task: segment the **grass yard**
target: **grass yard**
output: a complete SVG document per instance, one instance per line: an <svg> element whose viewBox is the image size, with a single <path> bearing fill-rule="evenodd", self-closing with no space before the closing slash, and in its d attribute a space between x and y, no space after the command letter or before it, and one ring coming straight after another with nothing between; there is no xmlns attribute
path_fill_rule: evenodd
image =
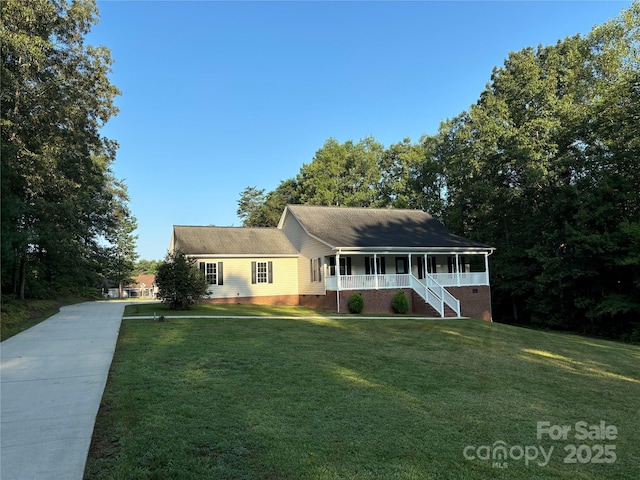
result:
<svg viewBox="0 0 640 480"><path fill-rule="evenodd" d="M95 430L84 478L89 479L606 479L636 479L640 468L640 347L564 334L550 333L470 320L436 321L396 318L392 320L347 318L341 319L168 319L164 322L139 319L123 321L119 341ZM617 427L616 438L576 440L576 422ZM537 422L571 426L567 440L537 439ZM507 458L501 461L486 458L506 444ZM538 464L545 461L539 446L548 454L546 467ZM539 458L527 460L520 453L533 457L534 446Z"/></svg>
<svg viewBox="0 0 640 480"><path fill-rule="evenodd" d="M58 299L48 300L20 300L10 297L2 297L2 301L0 307L1 314L0 335L0 340L5 340L49 318L53 315L57 314L62 306L88 301L88 298L76 297L66 297Z"/></svg>
<svg viewBox="0 0 640 480"><path fill-rule="evenodd" d="M155 313L158 317L162 315L167 316L222 316L226 315L233 316L263 316L296 317L315 317L335 314L330 312L323 312L313 309L295 306L273 306L242 304L207 304L203 303L194 305L188 310L183 310L179 311L171 310L165 305L159 302L141 303L127 306L125 312L125 316L153 316Z"/></svg>

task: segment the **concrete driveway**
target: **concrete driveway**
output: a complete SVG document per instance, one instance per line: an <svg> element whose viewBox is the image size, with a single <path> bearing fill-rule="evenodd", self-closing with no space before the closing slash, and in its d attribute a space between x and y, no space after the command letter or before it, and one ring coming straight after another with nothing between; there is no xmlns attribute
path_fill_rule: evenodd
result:
<svg viewBox="0 0 640 480"><path fill-rule="evenodd" d="M0 343L0 476L2 480L50 479L82 480L83 474L94 425L114 352L125 304L121 302L89 302L61 308L60 312L43 322Z"/></svg>

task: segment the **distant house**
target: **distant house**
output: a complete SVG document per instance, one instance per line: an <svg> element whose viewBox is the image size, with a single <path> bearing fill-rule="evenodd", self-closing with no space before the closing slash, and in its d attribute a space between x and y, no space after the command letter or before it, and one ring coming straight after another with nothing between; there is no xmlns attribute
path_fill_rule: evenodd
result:
<svg viewBox="0 0 640 480"><path fill-rule="evenodd" d="M155 281L156 276L152 274L145 274L134 277L134 283L128 285L123 288L123 298L146 298L151 299L156 298L158 291ZM107 296L111 298L119 298L119 293L118 288L109 288Z"/></svg>
<svg viewBox="0 0 640 480"><path fill-rule="evenodd" d="M357 290L365 299L365 312L388 312L391 307L391 297L400 289L408 295L412 313L433 316L466 316L491 320L491 309L488 256L494 251L492 247L452 234L437 220L427 213L416 210L287 205L276 228L189 226L174 226L170 246L171 251L179 250L195 260L209 283L208 301L215 303L246 303L300 305L346 312L348 298Z"/></svg>

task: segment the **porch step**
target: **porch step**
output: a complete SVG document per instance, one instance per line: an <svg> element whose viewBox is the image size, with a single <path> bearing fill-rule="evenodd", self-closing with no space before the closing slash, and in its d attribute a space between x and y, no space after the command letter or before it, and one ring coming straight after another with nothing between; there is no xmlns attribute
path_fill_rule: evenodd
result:
<svg viewBox="0 0 640 480"><path fill-rule="evenodd" d="M428 303L424 299L419 293L414 290L413 294L417 301L422 305L416 310L420 310L420 314L430 317L439 318L453 318L457 317L455 311L445 304L444 307L444 317L441 317L437 310L432 306Z"/></svg>
<svg viewBox="0 0 640 480"><path fill-rule="evenodd" d="M445 318L450 317L457 317L457 315L454 310L452 310L449 306L445 304L444 307L445 311L444 312L444 316Z"/></svg>

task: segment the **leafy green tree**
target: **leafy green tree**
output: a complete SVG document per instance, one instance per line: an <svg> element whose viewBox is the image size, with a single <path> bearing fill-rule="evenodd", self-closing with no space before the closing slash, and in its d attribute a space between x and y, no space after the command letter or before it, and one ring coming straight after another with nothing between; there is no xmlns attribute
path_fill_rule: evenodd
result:
<svg viewBox="0 0 640 480"><path fill-rule="evenodd" d="M156 284L158 287L158 297L173 310L180 310L187 309L193 304L197 302L206 292L208 285L205 278L196 265L195 260L187 258L181 251L175 251L167 254L165 261L158 268L156 279Z"/></svg>
<svg viewBox="0 0 640 480"><path fill-rule="evenodd" d="M156 274L158 268L162 261L154 260L141 259L137 261L135 266L134 275L152 274Z"/></svg>
<svg viewBox="0 0 640 480"><path fill-rule="evenodd" d="M118 283L119 297L122 298L124 286L133 282L133 276L135 272L137 256L136 247L137 237L134 233L137 228L137 222L131 213L127 205L128 197L125 185L115 181L116 187L113 194L115 201L111 227L107 230L106 240L110 243L106 248L106 258L104 262L106 266L105 278Z"/></svg>
<svg viewBox="0 0 640 480"><path fill-rule="evenodd" d="M361 140L356 144L350 141L341 144L335 139L328 139L321 149L317 151L312 161L308 164L303 165L296 179L299 187L299 196L301 203L316 205L355 206L361 207L377 205L378 191L378 186L381 176L379 166L383 146L370 137Z"/></svg>
<svg viewBox="0 0 640 480"><path fill-rule="evenodd" d="M380 162L381 179L378 189L379 201L381 207L420 209L440 218L444 206L443 197L444 193L443 189L444 183L441 166L435 155L437 144L437 137L423 136L418 144L414 144L407 138L400 142L392 145L383 151Z"/></svg>
<svg viewBox="0 0 640 480"><path fill-rule="evenodd" d="M260 190L255 187L247 187L241 194L237 214L243 221L243 226L250 227L276 227L283 211L287 204L294 204L299 203L298 192L298 183L293 179L289 179L281 182L275 190L264 194L264 190Z"/></svg>
<svg viewBox="0 0 640 480"><path fill-rule="evenodd" d="M2 293L14 292L19 298L56 295L63 291L79 291L98 284L103 267L100 240L113 225L113 180L109 167L115 157L116 144L100 135L100 129L117 111L112 99L120 92L109 82L108 76L111 60L107 48L85 45L84 38L99 15L93 0L66 1L62 0L5 0L2 4L2 27L0 31L1 79L1 124Z"/></svg>
<svg viewBox="0 0 640 480"><path fill-rule="evenodd" d="M570 37L550 46L511 53L501 68L496 68L476 105L441 126L437 154L446 179L446 224L457 232L498 247L492 259L492 287L494 295L494 312L498 318L617 336L629 334L640 310L637 285L639 280L633 245L637 242L640 174L638 164L640 5L637 1L617 19L595 28L587 37Z"/></svg>
<svg viewBox="0 0 640 480"><path fill-rule="evenodd" d="M265 190L254 187L246 187L241 193L240 198L238 201L238 208L236 212L237 216L242 220L244 226L259 226L260 211L264 205L265 201Z"/></svg>

